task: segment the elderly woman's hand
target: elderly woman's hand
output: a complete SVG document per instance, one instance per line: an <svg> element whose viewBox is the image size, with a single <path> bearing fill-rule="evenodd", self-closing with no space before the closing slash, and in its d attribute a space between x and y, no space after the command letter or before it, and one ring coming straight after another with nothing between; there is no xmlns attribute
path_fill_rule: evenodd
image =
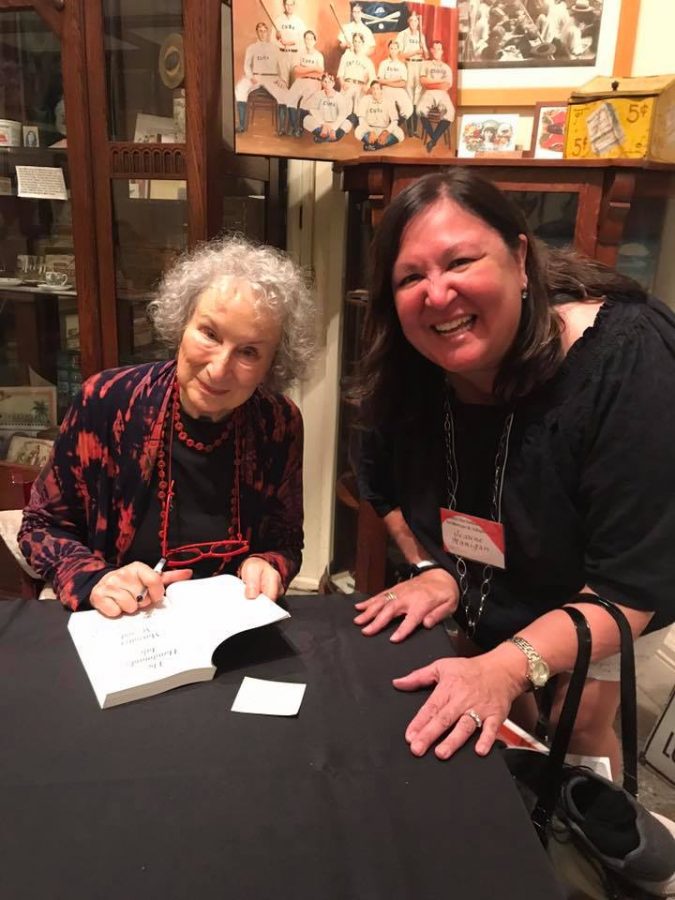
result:
<svg viewBox="0 0 675 900"><path fill-rule="evenodd" d="M518 678L493 659L492 654L488 653L480 656L469 658L440 659L403 677L394 679L393 684L399 690L411 691L436 684L433 691L406 729L405 737L413 754L421 757L436 740L443 738L436 746L435 753L439 759L448 759L478 730L482 730L474 748L479 755L486 755L494 743L499 727L507 717L513 700L526 690L527 680Z"/></svg>
<svg viewBox="0 0 675 900"><path fill-rule="evenodd" d="M355 624L362 626L362 634L369 636L380 631L396 617L404 616L403 621L390 637L390 641L397 642L403 640L417 628L420 624L427 628L431 628L456 610L459 598L459 591L455 579L443 569L435 569L399 584L392 589L384 591L365 601L355 604L355 608L362 611L354 619Z"/></svg>
<svg viewBox="0 0 675 900"><path fill-rule="evenodd" d="M141 562L134 562L105 574L92 590L89 599L90 605L107 617L119 617L122 613L133 614L140 608L144 608L161 601L164 596L166 586L174 582L190 579L192 572L189 568L160 573L155 572L153 568Z"/></svg>
<svg viewBox="0 0 675 900"><path fill-rule="evenodd" d="M250 599L255 598L262 593L275 602L283 593L283 586L279 573L271 564L261 557L251 556L244 561L239 570L239 578L245 583L245 596Z"/></svg>

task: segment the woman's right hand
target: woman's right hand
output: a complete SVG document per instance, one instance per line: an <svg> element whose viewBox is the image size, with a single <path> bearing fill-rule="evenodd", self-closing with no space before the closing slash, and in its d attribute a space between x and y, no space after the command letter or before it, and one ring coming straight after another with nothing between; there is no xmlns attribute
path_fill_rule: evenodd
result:
<svg viewBox="0 0 675 900"><path fill-rule="evenodd" d="M89 598L90 606L105 616L114 618L124 613L131 614L154 603L160 603L164 595L166 586L174 582L190 579L193 570L183 569L161 573L155 572L153 568L141 562L134 562L105 574L92 590Z"/></svg>
<svg viewBox="0 0 675 900"><path fill-rule="evenodd" d="M421 625L427 628L432 627L453 613L457 607L459 599L459 590L455 579L443 569L434 569L395 586L355 605L356 609L362 611L354 619L355 624L362 626L362 633L368 636L378 633L396 617L403 616L403 620L391 636L390 641L397 642L403 640Z"/></svg>

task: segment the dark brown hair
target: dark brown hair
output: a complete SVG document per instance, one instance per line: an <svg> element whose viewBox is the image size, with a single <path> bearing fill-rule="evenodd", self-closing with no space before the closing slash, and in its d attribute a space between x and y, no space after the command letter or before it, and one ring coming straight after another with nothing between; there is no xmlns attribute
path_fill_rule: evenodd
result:
<svg viewBox="0 0 675 900"><path fill-rule="evenodd" d="M404 337L394 304L392 274L404 229L412 219L440 200L449 199L479 218L499 234L508 248L516 251L521 234L526 236L528 243L525 265L528 287L516 338L502 361L494 386L495 397L503 402L510 402L548 380L558 368L563 358L559 320L551 308L557 303L610 296L614 299L644 300L645 292L637 283L597 262L580 257L572 251L548 248L534 237L523 213L496 187L469 169L458 168L425 176L415 181L394 198L386 210L374 238L369 301L364 330L365 355L361 362L359 383L354 393L363 403L364 418L371 424L383 423L396 412L414 418L410 411L421 410L444 381L445 373L415 350Z"/></svg>

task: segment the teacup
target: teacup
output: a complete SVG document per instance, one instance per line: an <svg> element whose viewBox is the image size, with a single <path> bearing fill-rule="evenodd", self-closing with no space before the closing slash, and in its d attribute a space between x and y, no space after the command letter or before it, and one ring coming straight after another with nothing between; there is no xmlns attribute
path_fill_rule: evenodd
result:
<svg viewBox="0 0 675 900"><path fill-rule="evenodd" d="M56 270L47 270L45 273L45 283L50 286L55 287L65 287L68 283L69 278L67 273Z"/></svg>

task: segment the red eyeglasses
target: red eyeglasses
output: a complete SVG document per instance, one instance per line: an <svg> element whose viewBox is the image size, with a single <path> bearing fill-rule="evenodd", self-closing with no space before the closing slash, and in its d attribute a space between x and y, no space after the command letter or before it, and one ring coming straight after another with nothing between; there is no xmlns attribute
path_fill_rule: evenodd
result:
<svg viewBox="0 0 675 900"><path fill-rule="evenodd" d="M167 561L166 568L177 568L194 565L202 561L210 559L220 559L223 566L237 556L247 553L250 548L249 540L241 539L231 539L220 541L188 544L172 549L164 548L162 552Z"/></svg>

